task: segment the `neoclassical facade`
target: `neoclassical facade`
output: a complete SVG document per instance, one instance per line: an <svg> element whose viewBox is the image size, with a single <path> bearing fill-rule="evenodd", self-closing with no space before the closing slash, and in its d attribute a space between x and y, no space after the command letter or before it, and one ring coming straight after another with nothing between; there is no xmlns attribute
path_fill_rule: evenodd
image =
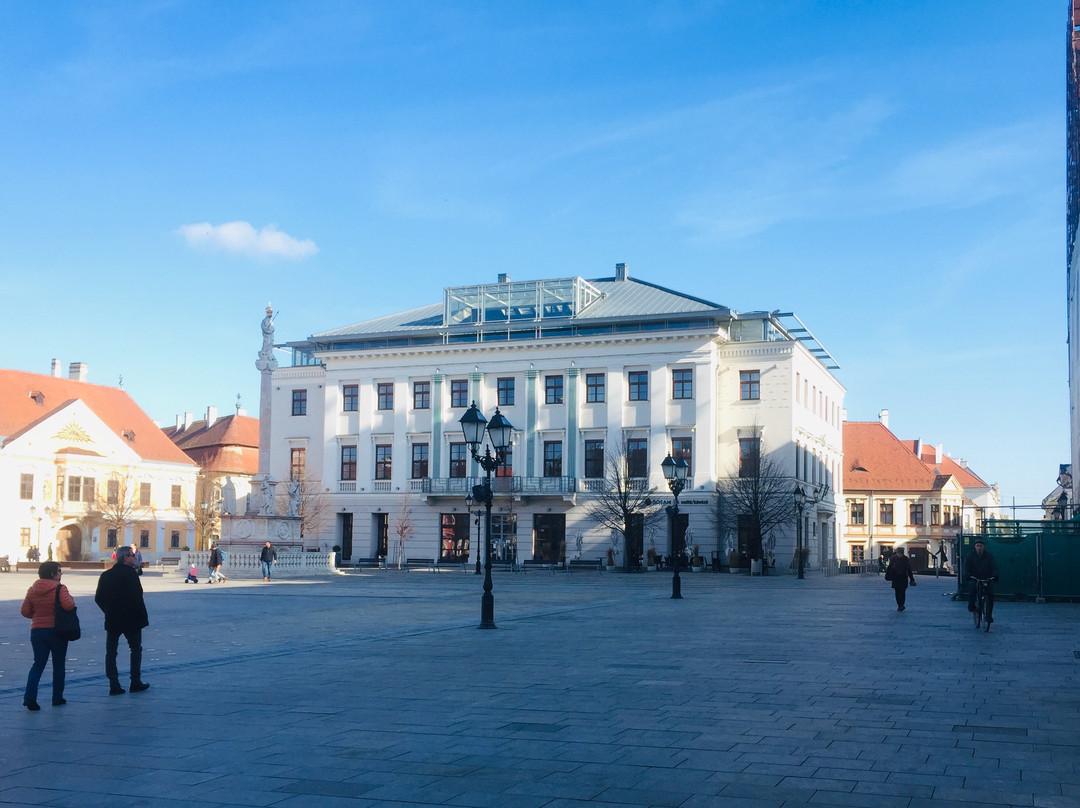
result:
<svg viewBox="0 0 1080 808"><path fill-rule="evenodd" d="M0 554L24 562L33 548L44 562L49 555L59 561L96 560L109 557L118 544L138 543L146 562L173 555L191 542L197 468L122 389L88 383L83 363L72 363L67 379L59 376L59 363L54 361L53 376L0 369L0 510L4 515L0 541Z"/></svg>
<svg viewBox="0 0 1080 808"><path fill-rule="evenodd" d="M277 486L297 477L318 494L327 516L317 537L305 535L304 546L342 546L343 559L395 556L401 524L409 523L405 553L410 557L476 559L480 541L465 498L482 475L466 446L459 421L473 401L489 419L497 408L514 426L511 453L494 482L493 552L501 560L559 561L575 556L603 558L614 543L618 566L635 563L650 546L663 555L673 546L667 521L629 542L614 538L585 514L594 491L605 482L605 462L617 451L636 481L655 489L654 504L673 504L659 465L670 452L690 464L688 484L680 496L680 527L706 558L737 540L721 533L716 516L716 482L745 469L748 453L765 452L781 464L793 490L801 482L819 495L803 512L811 568L836 559L836 510L841 462L843 388L832 373L835 362L794 315L775 312L741 313L693 296L631 278L622 263L613 277L591 280L575 277L516 282L503 275L495 283L444 289L442 302L287 342L293 363L271 371L270 473ZM791 523L772 535L777 558L785 560L795 548L794 508Z"/></svg>

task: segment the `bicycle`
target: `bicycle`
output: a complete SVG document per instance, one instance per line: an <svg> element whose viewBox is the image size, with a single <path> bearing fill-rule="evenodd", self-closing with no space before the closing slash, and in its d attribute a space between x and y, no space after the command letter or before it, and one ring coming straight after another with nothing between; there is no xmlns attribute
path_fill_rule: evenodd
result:
<svg viewBox="0 0 1080 808"><path fill-rule="evenodd" d="M978 629L981 624L985 624L985 630L987 633L990 629L991 621L985 617L986 605L986 589L993 579L985 579L971 578L976 587L973 616L975 628Z"/></svg>

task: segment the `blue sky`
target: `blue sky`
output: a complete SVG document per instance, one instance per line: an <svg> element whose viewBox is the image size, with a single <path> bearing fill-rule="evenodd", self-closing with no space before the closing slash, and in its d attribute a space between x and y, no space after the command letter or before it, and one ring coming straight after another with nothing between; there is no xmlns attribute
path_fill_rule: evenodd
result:
<svg viewBox="0 0 1080 808"><path fill-rule="evenodd" d="M180 411L231 410L237 396L257 415L259 323L268 300L279 310L276 337L283 341L438 300L444 286L488 282L504 271L516 278L611 276L615 262L628 262L631 274L741 310L794 310L838 360L850 420L870 420L887 407L895 434L941 444L1019 504L1035 503L1054 487L1058 464L1069 456L1064 261L1064 100L1065 0L618 2L264 2L28 3L0 0L0 290L0 366L48 373L51 358L88 362L92 382L123 385L152 417L169 424Z"/></svg>

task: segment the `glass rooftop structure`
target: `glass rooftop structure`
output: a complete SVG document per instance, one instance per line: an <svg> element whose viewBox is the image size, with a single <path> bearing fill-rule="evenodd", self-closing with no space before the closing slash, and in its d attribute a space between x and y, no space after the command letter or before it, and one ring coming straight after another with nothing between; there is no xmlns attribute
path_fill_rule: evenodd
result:
<svg viewBox="0 0 1080 808"><path fill-rule="evenodd" d="M579 277L569 278L514 282L444 288L443 323L447 326L470 324L482 325L486 324L524 322L574 318L602 295L598 288Z"/></svg>

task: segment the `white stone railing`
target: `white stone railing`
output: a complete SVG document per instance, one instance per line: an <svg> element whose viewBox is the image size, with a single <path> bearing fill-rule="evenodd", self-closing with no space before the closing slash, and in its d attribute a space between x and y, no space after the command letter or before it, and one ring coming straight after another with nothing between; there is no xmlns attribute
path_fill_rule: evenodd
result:
<svg viewBox="0 0 1080 808"><path fill-rule="evenodd" d="M338 574L334 563L335 553L305 552L278 552L276 565L274 563L271 578L309 578ZM227 558L222 567L222 572L227 578L244 579L262 579L262 566L259 553L226 549ZM188 551L180 553L180 561L174 572L185 577L193 563L197 568L200 581L205 581L209 574L209 551Z"/></svg>

